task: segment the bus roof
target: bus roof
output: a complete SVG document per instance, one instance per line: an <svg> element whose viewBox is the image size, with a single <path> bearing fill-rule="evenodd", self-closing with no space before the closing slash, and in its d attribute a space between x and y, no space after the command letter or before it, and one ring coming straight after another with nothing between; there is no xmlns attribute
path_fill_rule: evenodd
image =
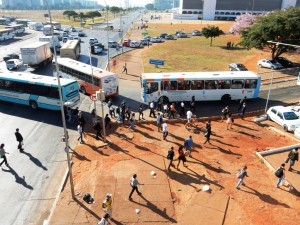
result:
<svg viewBox="0 0 300 225"><path fill-rule="evenodd" d="M233 79L242 78L257 78L258 76L254 73L250 71L214 71L210 72L172 72L166 73L168 72L162 73L143 73L142 75L142 79L147 79L152 80L150 79L163 80L167 80L172 79L176 80L189 79L196 79L194 80L203 79L214 79L223 78L221 79L228 78L235 78Z"/></svg>
<svg viewBox="0 0 300 225"><path fill-rule="evenodd" d="M46 76L35 74L20 72L10 72L12 71L4 72L0 71L0 79L10 80L15 81L22 81L25 83L41 84L42 85L56 87L58 86L58 81L56 77L50 76ZM61 87L62 86L64 86L77 81L76 81L72 79L60 78Z"/></svg>
<svg viewBox="0 0 300 225"><path fill-rule="evenodd" d="M12 32L14 30L10 28L6 28L8 29L2 29L1 28L0 33L8 32L8 31Z"/></svg>
<svg viewBox="0 0 300 225"><path fill-rule="evenodd" d="M63 49L73 49L79 44L79 40L69 40L60 48Z"/></svg>
<svg viewBox="0 0 300 225"><path fill-rule="evenodd" d="M65 66L70 68L71 66L76 70L81 71L79 72L87 74L91 75L92 74L92 70L90 65L68 58L57 58L58 64ZM106 76L112 75L116 75L115 73L108 71L92 66L93 70L93 73L94 77L98 77L100 78Z"/></svg>

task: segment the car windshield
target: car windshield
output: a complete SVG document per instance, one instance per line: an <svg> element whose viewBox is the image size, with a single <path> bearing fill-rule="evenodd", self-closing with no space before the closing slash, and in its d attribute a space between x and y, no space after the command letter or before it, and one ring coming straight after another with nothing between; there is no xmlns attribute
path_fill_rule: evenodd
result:
<svg viewBox="0 0 300 225"><path fill-rule="evenodd" d="M293 112L285 112L283 113L285 120L295 120L300 118Z"/></svg>
<svg viewBox="0 0 300 225"><path fill-rule="evenodd" d="M14 61L7 61L6 64L13 65L15 64Z"/></svg>

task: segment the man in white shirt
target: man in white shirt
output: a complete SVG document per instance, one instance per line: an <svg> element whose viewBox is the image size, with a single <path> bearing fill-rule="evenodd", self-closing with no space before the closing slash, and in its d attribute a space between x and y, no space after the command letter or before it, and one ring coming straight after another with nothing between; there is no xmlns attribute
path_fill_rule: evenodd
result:
<svg viewBox="0 0 300 225"><path fill-rule="evenodd" d="M105 213L104 217L100 218L102 219L96 224L99 225L108 225L109 224L108 220L110 217L111 216L107 213Z"/></svg>
<svg viewBox="0 0 300 225"><path fill-rule="evenodd" d="M155 108L154 101L152 101L149 106L150 110L149 118L150 116L151 118L152 114L155 119L155 111L153 110L155 110L154 106Z"/></svg>
<svg viewBox="0 0 300 225"><path fill-rule="evenodd" d="M138 194L139 195L143 194L142 193L138 191L138 185L144 185L140 183L139 183L137 179L137 175L135 174L131 177L130 182L130 184L132 188L131 192L129 196L129 200L133 200L132 199L131 197L133 193L135 190Z"/></svg>
<svg viewBox="0 0 300 225"><path fill-rule="evenodd" d="M189 109L186 114L187 116L188 123L189 122L191 122L191 117L192 119L193 114L190 109Z"/></svg>
<svg viewBox="0 0 300 225"><path fill-rule="evenodd" d="M185 112L185 105L183 101L181 103L181 107L180 116L184 116Z"/></svg>
<svg viewBox="0 0 300 225"><path fill-rule="evenodd" d="M163 132L163 140L166 140L166 138L168 135L168 126L167 121L165 121L162 126Z"/></svg>

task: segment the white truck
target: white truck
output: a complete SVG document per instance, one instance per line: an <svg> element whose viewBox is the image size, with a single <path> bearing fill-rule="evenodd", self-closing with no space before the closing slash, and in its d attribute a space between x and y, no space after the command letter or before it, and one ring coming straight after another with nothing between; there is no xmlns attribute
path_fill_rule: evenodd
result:
<svg viewBox="0 0 300 225"><path fill-rule="evenodd" d="M50 43L48 42L36 42L20 48L21 52L21 57L23 61L23 63L29 65L27 66L35 68L39 67L44 66L51 62L52 62L53 57L52 53L50 49Z"/></svg>
<svg viewBox="0 0 300 225"><path fill-rule="evenodd" d="M53 53L54 51L54 46L56 50L56 51L60 51L61 46L58 36L52 36L50 37L40 37L39 40L41 42L49 42L50 44L50 48Z"/></svg>

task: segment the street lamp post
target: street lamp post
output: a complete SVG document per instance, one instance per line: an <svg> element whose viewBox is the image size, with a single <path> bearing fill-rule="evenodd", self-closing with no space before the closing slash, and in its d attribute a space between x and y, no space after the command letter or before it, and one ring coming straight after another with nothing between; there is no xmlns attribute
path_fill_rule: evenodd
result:
<svg viewBox="0 0 300 225"><path fill-rule="evenodd" d="M92 46L90 44L89 49L89 53L90 65L91 69L92 81L92 94L96 93L94 91L94 81L93 68L92 64L91 51ZM96 101L94 101L95 118L96 119L97 119L96 106Z"/></svg>
<svg viewBox="0 0 300 225"><path fill-rule="evenodd" d="M62 119L64 132L65 144L66 145L65 148L67 156L68 167L70 183L72 198L75 199L75 195L73 179L72 172L71 160L69 150L69 138L66 126L66 122L65 118L64 107L62 96L60 79L59 72L58 64L56 63L55 64L55 69L57 74L58 86L60 100L61 112ZM51 27L51 31L52 39L54 34L53 35L54 30L53 28L51 12L49 8L48 0L45 0L45 4L46 3L50 21ZM56 47L54 44L54 54L55 62L58 62L57 61Z"/></svg>
<svg viewBox="0 0 300 225"><path fill-rule="evenodd" d="M202 4L202 11L201 24L202 25L203 18L203 14L204 4L204 0L201 0Z"/></svg>
<svg viewBox="0 0 300 225"><path fill-rule="evenodd" d="M252 0L252 14L253 16L254 6L254 1L256 0Z"/></svg>
<svg viewBox="0 0 300 225"><path fill-rule="evenodd" d="M268 105L271 89L271 88L273 81L274 76L274 72L272 72L272 74L270 82L268 94L265 108L265 113L267 110Z"/></svg>

